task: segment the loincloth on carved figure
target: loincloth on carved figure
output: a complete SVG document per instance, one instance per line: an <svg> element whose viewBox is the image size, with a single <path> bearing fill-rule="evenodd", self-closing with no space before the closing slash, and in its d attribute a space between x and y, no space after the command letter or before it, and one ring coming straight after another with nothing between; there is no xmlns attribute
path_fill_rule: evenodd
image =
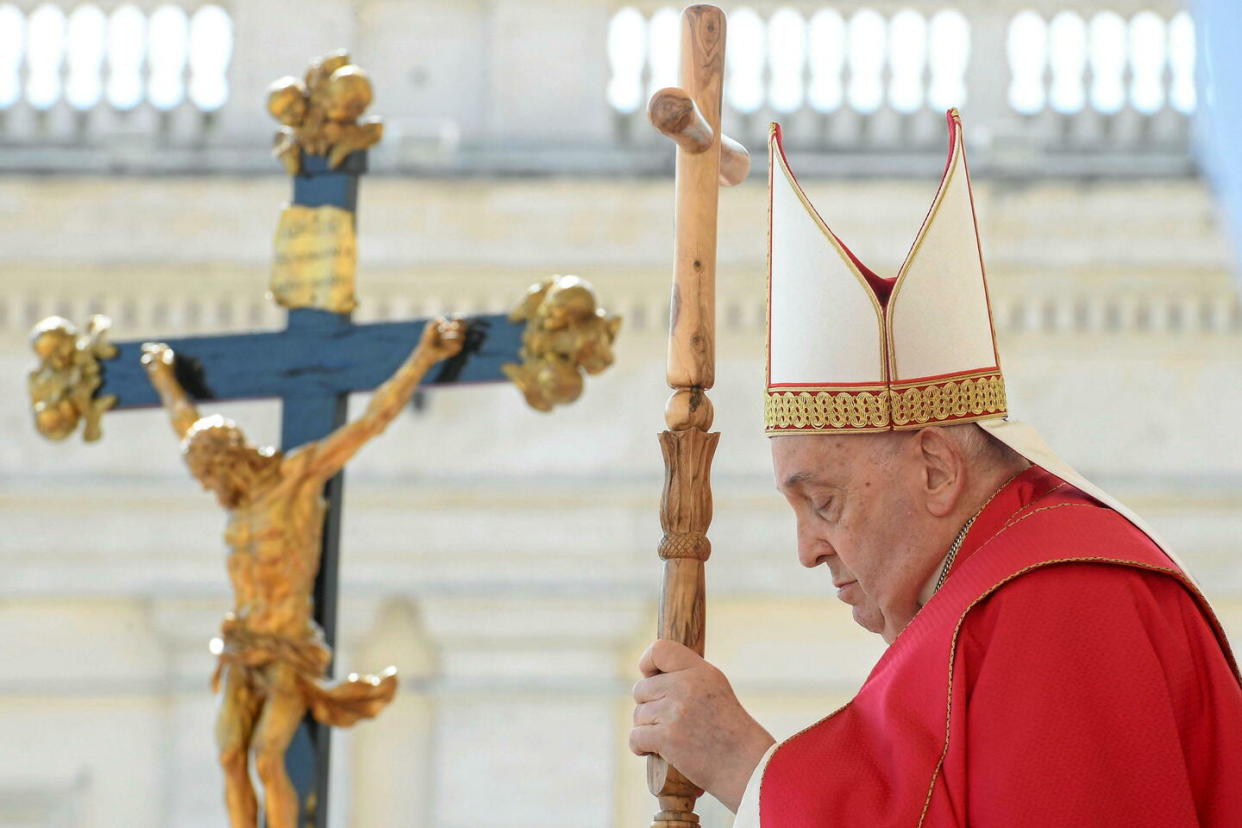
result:
<svg viewBox="0 0 1242 828"><path fill-rule="evenodd" d="M351 725L360 719L374 717L393 699L398 682L395 668L390 667L378 675L351 674L341 681L328 681L323 678L331 659L331 653L318 626L311 623L303 636L297 637L253 631L231 612L223 620L219 639L212 643L219 659L211 683L213 692L218 692L225 668L239 670L244 681L260 695L267 695L271 690L265 668L278 662L293 666L298 687L313 717L318 721L329 726L342 727Z"/></svg>

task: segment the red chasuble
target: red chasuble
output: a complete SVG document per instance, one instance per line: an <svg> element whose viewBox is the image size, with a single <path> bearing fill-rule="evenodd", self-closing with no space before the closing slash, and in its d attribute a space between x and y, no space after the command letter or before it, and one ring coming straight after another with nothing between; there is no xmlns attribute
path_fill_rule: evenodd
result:
<svg viewBox="0 0 1242 828"><path fill-rule="evenodd" d="M1124 518L1036 466L1016 478L984 508L965 539L950 577L881 658L853 702L785 742L774 752L762 777L759 803L762 828L961 826L1153 826L1242 826L1242 692L1237 667L1218 622L1193 584L1157 546Z"/></svg>

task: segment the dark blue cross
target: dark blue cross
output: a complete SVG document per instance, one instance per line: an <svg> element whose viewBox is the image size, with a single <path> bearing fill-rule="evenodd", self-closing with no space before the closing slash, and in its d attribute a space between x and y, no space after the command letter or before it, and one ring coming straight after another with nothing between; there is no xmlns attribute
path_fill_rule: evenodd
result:
<svg viewBox="0 0 1242 828"><path fill-rule="evenodd" d="M393 374L417 344L426 320L355 325L349 315L313 309L289 310L285 330L164 340L175 350L177 379L196 402L280 397L282 404L281 447L284 452L325 436L346 422L348 394L374 389ZM431 372L422 385L507 381L500 365L517 361L525 323L513 323L503 314L471 318L464 351ZM304 809L297 824L326 827L331 730L307 716L286 753L286 764ZM366 152L350 154L338 170L328 170L324 156L304 156L302 173L294 177L293 203L313 207L331 205L356 213L358 177L366 171ZM314 590L315 617L331 647L335 642L343 473L338 473L325 487L327 503L320 568ZM118 357L103 363L103 383L97 395L116 395L116 408L151 408L160 402L140 363L143 340L117 343Z"/></svg>

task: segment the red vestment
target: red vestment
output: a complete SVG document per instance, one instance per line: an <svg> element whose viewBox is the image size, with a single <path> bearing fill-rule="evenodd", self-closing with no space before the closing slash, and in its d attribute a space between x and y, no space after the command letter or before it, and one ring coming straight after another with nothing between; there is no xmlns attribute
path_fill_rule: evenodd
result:
<svg viewBox="0 0 1242 828"><path fill-rule="evenodd" d="M1242 683L1222 630L1200 593L1160 548L1120 515L1036 466L1000 491L975 520L946 581L882 657L852 702L776 748L762 776L758 806L762 828L961 826L1160 826L1242 826Z"/></svg>

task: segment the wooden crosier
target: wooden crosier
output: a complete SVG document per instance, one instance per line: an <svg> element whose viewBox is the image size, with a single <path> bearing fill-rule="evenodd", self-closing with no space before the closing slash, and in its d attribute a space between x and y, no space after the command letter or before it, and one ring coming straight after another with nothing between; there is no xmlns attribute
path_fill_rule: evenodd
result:
<svg viewBox="0 0 1242 828"><path fill-rule="evenodd" d="M660 516L664 534L658 549L665 568L658 623L658 637L678 641L703 655L705 639L705 565L711 547L706 535L712 512L710 466L720 434L709 433L714 413L705 391L714 385L715 286L718 186L740 183L749 171L750 157L742 145L720 134L726 25L723 10L706 4L688 7L682 14L680 88L662 89L651 98L648 112L654 126L676 142L674 283L672 291L667 380L673 391L665 410L667 429L659 435L666 469ZM700 823L693 806L703 791L657 755L648 758L648 787L661 803L652 828L693 828Z"/></svg>

